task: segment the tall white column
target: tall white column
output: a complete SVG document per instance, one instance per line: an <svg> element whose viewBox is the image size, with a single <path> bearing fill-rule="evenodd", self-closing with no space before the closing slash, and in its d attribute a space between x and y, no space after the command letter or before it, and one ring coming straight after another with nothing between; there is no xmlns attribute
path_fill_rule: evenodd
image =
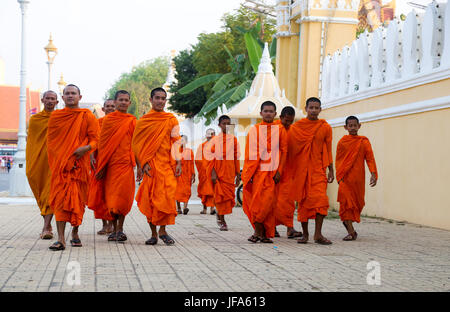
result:
<svg viewBox="0 0 450 312"><path fill-rule="evenodd" d="M25 159L26 137L26 101L27 99L26 84L26 15L27 7L30 2L29 0L18 0L21 9L22 19L21 57L20 84L20 91L19 104L20 102L18 141L18 150L14 157L14 163L10 175L10 196L33 196L27 180L26 173Z"/></svg>

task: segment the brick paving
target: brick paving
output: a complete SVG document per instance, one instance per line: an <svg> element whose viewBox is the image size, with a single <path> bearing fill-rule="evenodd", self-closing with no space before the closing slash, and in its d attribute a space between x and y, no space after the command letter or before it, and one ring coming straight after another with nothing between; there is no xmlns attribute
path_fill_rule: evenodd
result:
<svg viewBox="0 0 450 312"><path fill-rule="evenodd" d="M66 227L67 239L67 249L62 252L49 251L48 247L53 241L44 241L39 239L42 221L36 205L7 203L0 201L0 291L48 291L52 292L117 291L201 292L242 291L294 292L301 291L450 291L450 232L442 230L363 217L362 224L356 225L359 236L357 241L347 242L341 241L346 232L338 218L325 219L324 233L334 244L330 246L321 246L311 242L306 245L297 244L295 240L287 239L285 229L281 226L277 229L283 237L274 239L275 244L252 244L246 240L253 230L241 208L235 208L232 216L227 217L230 231L226 232L219 231L213 215L199 215L200 205L191 205L189 214L176 217L176 226L169 226L168 231L176 241L175 246L165 246L160 240L156 246L147 246L143 243L150 237L150 231L145 218L135 205L125 222L125 231L128 236L127 243L107 242L106 237L94 234L101 228L101 222L94 220L92 211L87 208L80 232L80 237L84 246L80 248L70 248L70 227ZM367 263L374 260L380 263L381 285L367 285ZM80 285L71 286L67 283L68 263L76 260L80 266ZM311 232L315 222L310 223ZM301 226L296 222L296 229Z"/></svg>

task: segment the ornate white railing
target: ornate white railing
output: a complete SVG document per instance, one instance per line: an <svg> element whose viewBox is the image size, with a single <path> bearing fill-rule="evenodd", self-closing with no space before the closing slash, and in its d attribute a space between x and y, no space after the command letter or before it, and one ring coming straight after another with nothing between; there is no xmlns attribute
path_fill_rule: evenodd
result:
<svg viewBox="0 0 450 312"><path fill-rule="evenodd" d="M349 46L344 47L333 54L325 57L322 70L322 82L321 97L323 101L323 108L331 107L345 103L426 83L450 77L450 6L447 2L441 3L433 2L427 6L425 13L419 14L413 11L408 14L404 22L394 19L387 28L380 27L371 33L365 32Z"/></svg>

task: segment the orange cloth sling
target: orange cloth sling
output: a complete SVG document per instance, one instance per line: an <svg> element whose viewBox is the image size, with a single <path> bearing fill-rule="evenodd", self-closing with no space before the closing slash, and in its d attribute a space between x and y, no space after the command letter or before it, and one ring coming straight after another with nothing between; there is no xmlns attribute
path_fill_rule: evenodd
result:
<svg viewBox="0 0 450 312"><path fill-rule="evenodd" d="M332 130L328 123L324 120L318 120L312 121L306 118L299 120L291 126L288 133L288 145L289 161L288 166L292 171L290 198L298 202L298 221L302 222L306 222L310 219L315 219L317 213L327 216L329 205L328 197L326 193L327 187L327 182L326 169L332 162L331 146L332 136Z"/></svg>
<svg viewBox="0 0 450 312"><path fill-rule="evenodd" d="M237 139L234 135L221 133L210 140L210 148L207 148L205 158L207 165L206 173L207 179L211 180L212 169L215 170L218 178L214 186L214 202L218 215L224 215L231 214L232 210L235 205L235 178L240 172L240 164L239 160L240 154L240 148Z"/></svg>
<svg viewBox="0 0 450 312"><path fill-rule="evenodd" d="M98 135L98 123L95 117L89 109L75 109L65 108L63 109L54 111L51 115L48 126L47 143L49 165L52 173L50 195L50 205L54 211L56 221L70 222L74 226L79 226L82 222L84 212L88 194L90 161L88 152L81 158L77 160L73 154L76 149L89 144L92 150L97 149Z"/></svg>
<svg viewBox="0 0 450 312"><path fill-rule="evenodd" d="M98 157L96 174L106 167L106 175L104 179L98 180L94 177L91 183L91 188L89 197L88 206L95 211L96 218L107 220L112 220L112 215L127 215L131 209L133 203L135 191L135 181L134 170L135 162L134 155L131 149L131 142L136 123L136 119L133 115L116 111L107 115L103 120L98 147Z"/></svg>
<svg viewBox="0 0 450 312"><path fill-rule="evenodd" d="M195 158L195 163L198 173L198 181L199 181L197 189L197 195L201 198L203 206L210 207L214 207L214 193L213 186L211 180L207 178L206 172L207 162L204 155L205 154L206 146L210 141L207 141L198 146Z"/></svg>
<svg viewBox="0 0 450 312"><path fill-rule="evenodd" d="M26 150L26 173L30 187L34 195L42 216L50 215L54 213L49 204L49 199L51 176L51 172L49 167L47 151L47 134L48 122L52 112L43 111L32 116L29 121Z"/></svg>
<svg viewBox="0 0 450 312"><path fill-rule="evenodd" d="M181 146L180 152L181 156L182 171L182 175L176 178L177 182L176 194L175 197L176 201L184 203L188 202L191 196L191 186L192 176L194 173L194 155L192 150L188 148L182 148Z"/></svg>
<svg viewBox="0 0 450 312"><path fill-rule="evenodd" d="M175 195L177 183L173 168L175 160L171 155L172 144L174 145L173 150L176 155L179 145L174 143L180 140L178 122L173 114L164 112L158 112L151 110L148 114L144 115L137 123L132 142L132 148L140 163L143 168L148 162L150 169L151 178L145 174L136 196L136 201L141 212L147 217L147 221L155 225L166 225L175 224L175 218L177 214Z"/></svg>
<svg viewBox="0 0 450 312"><path fill-rule="evenodd" d="M242 173L242 180L244 185L243 192L243 209L253 227L255 222L264 224L266 238L270 238L274 237L275 231L275 220L274 211L276 204L276 185L273 179L277 171L282 175L285 164L287 147L287 136L284 127L278 124L268 123L263 122L251 128L246 139L245 157L244 166Z"/></svg>
<svg viewBox="0 0 450 312"><path fill-rule="evenodd" d="M280 181L276 186L276 199L277 197L276 207L274 211L275 217L275 226L282 225L292 228L294 226L293 223L295 208L295 201L289 198L290 191L292 182L291 173L293 173L289 170L283 170ZM289 153L287 153L286 163L289 163ZM282 125L280 120L278 120L273 123ZM290 131L284 128L287 133Z"/></svg>
<svg viewBox="0 0 450 312"><path fill-rule="evenodd" d="M361 136L345 135L338 143L336 157L336 177L339 184L338 199L337 199L340 204L339 214L342 221L349 220L359 223L361 212L365 204L364 195L365 197L365 174L364 161L366 161L370 172L375 172L378 179L378 175L375 160L371 145L367 137Z"/></svg>

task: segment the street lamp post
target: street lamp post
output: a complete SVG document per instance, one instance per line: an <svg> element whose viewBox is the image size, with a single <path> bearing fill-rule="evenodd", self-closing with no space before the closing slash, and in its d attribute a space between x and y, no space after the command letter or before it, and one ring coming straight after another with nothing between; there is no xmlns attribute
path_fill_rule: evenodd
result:
<svg viewBox="0 0 450 312"><path fill-rule="evenodd" d="M47 65L48 63L48 89L46 90L51 90L51 67L53 63L54 59L57 54L57 49L55 45L53 43L52 36L50 33L49 43L44 48L44 49L46 52L48 60Z"/></svg>
<svg viewBox="0 0 450 312"><path fill-rule="evenodd" d="M14 156L14 163L11 171L10 184L10 196L33 196L26 176L25 154L26 142L26 102L27 98L26 85L26 28L26 13L28 5L31 1L27 0L18 0L21 9L22 19L21 55L20 84L20 92L19 101L20 105L19 118L19 124L18 137L17 152Z"/></svg>

